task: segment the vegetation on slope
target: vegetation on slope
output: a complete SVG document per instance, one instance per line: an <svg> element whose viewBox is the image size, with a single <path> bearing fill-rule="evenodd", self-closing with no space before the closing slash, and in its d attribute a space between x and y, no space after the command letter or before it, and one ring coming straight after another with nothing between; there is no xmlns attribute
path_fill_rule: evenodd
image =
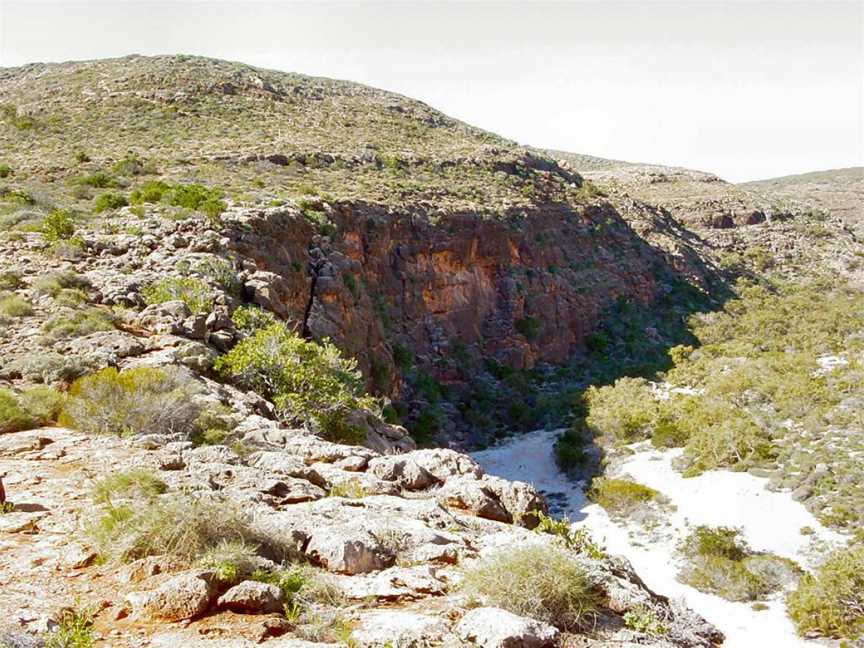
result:
<svg viewBox="0 0 864 648"><path fill-rule="evenodd" d="M120 59L29 66L0 72L0 148L3 152L2 178L14 182L14 190L33 207L60 203L82 211L106 212L128 202L144 206L155 201L203 212L216 218L225 207L224 198L243 203L295 200L309 195L341 200L361 199L392 204L432 200L437 204L495 211L544 198L579 200L579 178L557 173L557 165L538 154L528 155L509 141L452 119L419 102L354 83L265 70L241 64L191 56L129 57ZM158 172L160 180L147 179Z"/></svg>
<svg viewBox="0 0 864 648"><path fill-rule="evenodd" d="M316 423L325 437L346 442L361 443L364 432L351 424L349 414L357 409L381 410L375 398L364 394L362 376L358 370L356 360L344 358L337 348L326 340L321 344L305 340L290 330L284 323L278 322L258 330L217 360L215 368L225 376L237 379L242 384L273 400L281 415L286 418Z"/></svg>
<svg viewBox="0 0 864 648"><path fill-rule="evenodd" d="M691 317L690 326L699 346L677 346L669 352L674 365L663 377L666 384L656 385L643 379L623 378L608 386L590 388L585 395L586 411L575 423L614 446L650 438L656 447L684 446L681 468L689 475L720 467L741 470L758 467L767 473L777 486L798 489L808 504L827 524L853 527L860 525L864 486L852 464L864 449L864 422L856 405L864 396L864 375L859 356L864 343L864 297L858 290L815 280L804 285L739 283L737 299L729 300L721 312Z"/></svg>
<svg viewBox="0 0 864 648"><path fill-rule="evenodd" d="M829 637L855 640L864 637L864 546L859 542L834 552L813 575L805 575L801 580L797 589L787 596L787 608L801 635L816 633Z"/></svg>
<svg viewBox="0 0 864 648"><path fill-rule="evenodd" d="M798 578L801 569L792 561L770 554L753 552L740 536L740 530L724 527L697 526L683 542L680 551L686 562L679 575L679 579L701 591L716 594L730 601L748 601L761 600L772 593L783 589Z"/></svg>

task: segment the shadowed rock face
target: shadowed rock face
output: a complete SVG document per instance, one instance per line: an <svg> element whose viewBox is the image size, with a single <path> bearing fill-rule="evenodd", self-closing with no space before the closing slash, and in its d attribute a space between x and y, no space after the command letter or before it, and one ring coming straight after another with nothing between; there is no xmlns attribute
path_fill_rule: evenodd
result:
<svg viewBox="0 0 864 648"><path fill-rule="evenodd" d="M393 351L398 346L410 349L418 364L428 365L440 379L453 378L442 361L459 348L514 368L530 368L539 362L566 362L595 328L603 310L620 298L642 305L650 305L671 273L663 255L637 235L610 206L603 204L582 208L550 204L531 213L515 212L499 218L473 213L451 213L441 223L420 212L403 213L367 203L330 207L322 204L338 233L324 238L295 210L260 210L231 231L232 246L259 269L247 284L253 299L295 322L298 329L318 339L327 337L360 360L372 386L397 395L401 387Z"/></svg>

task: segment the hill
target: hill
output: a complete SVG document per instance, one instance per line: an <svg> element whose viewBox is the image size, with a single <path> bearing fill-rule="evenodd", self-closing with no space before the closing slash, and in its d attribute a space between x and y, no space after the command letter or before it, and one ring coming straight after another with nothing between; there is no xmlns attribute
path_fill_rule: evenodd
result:
<svg viewBox="0 0 864 648"><path fill-rule="evenodd" d="M625 215L593 192L576 171L406 98L352 83L263 70L239 64L187 56L133 57L113 60L25 66L0 73L2 163L7 169L0 201L0 224L17 231L40 229L53 209L66 210L83 245L62 244L71 266L89 244L85 232L105 233L105 223L113 223L114 236L124 241L153 218L175 223L179 232L203 210L221 223L224 248L243 269L247 298L274 310L305 336L330 339L359 361L370 389L393 398L409 422L421 421L422 437L492 434L517 426L526 430L563 414L535 384L545 363L564 363L580 351L616 303L651 304L660 296L690 285L707 296L719 287L710 258L693 249L694 242L648 209L628 209ZM137 294L138 287L155 279L129 252L129 261L110 268L113 293ZM652 343L655 356L668 341L663 333ZM694 307L682 296L681 311Z"/></svg>
<svg viewBox="0 0 864 648"><path fill-rule="evenodd" d="M663 523L667 502L659 491L599 473L636 452L676 453L689 475L724 469L748 470L827 524L844 531L860 525L864 488L853 464L861 445L859 368L861 247L842 214L795 201L778 203L764 190L731 185L710 174L522 148L405 97L354 84L190 56L128 57L110 60L31 65L0 71L0 479L0 609L14 611L0 622L0 646L112 645L269 646L582 645L596 648L633 642L658 648L711 648L724 634L685 606L652 592L624 559L610 555L583 527L558 518L566 502L584 502L583 481L571 483L575 497L489 474L466 452L538 428L553 485L597 478L587 493L608 508L607 523L637 501L655 508L641 521L662 533L669 552L690 525ZM697 584L730 575L717 589L756 602L790 591L802 576L791 555L757 552L721 528L703 533L723 554L706 556ZM782 608L770 617L795 634Z"/></svg>

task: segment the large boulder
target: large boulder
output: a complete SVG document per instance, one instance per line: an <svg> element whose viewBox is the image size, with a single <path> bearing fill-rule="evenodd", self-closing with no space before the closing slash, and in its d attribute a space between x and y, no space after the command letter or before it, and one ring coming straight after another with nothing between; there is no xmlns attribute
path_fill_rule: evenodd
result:
<svg viewBox="0 0 864 648"><path fill-rule="evenodd" d="M460 638L484 648L545 648L553 646L560 632L555 627L533 619L518 616L500 608L487 607L474 609L466 614L457 626L457 632Z"/></svg>
<svg viewBox="0 0 864 648"><path fill-rule="evenodd" d="M389 454L407 452L416 449L416 444L403 427L386 423L379 417L365 410L354 410L347 415L347 424L364 432L364 446L381 454Z"/></svg>
<svg viewBox="0 0 864 648"><path fill-rule="evenodd" d="M384 480L395 482L401 487L411 491L425 490L439 481L431 473L416 462L411 453L403 455L390 455L372 459L369 463L368 470L376 476Z"/></svg>
<svg viewBox="0 0 864 648"><path fill-rule="evenodd" d="M347 574L361 574L380 570L390 566L393 562L393 556L387 554L373 536L360 526L342 526L338 527L318 527L312 531L305 552L307 556L324 567L329 571Z"/></svg>
<svg viewBox="0 0 864 648"><path fill-rule="evenodd" d="M210 606L217 593L215 573L209 571L193 571L173 577L155 590L148 592L132 592L126 596L136 615L171 621L178 621L195 618L204 613Z"/></svg>
<svg viewBox="0 0 864 648"><path fill-rule="evenodd" d="M483 471L479 464L469 456L450 449L442 448L416 450L409 455L412 461L435 477L438 481L443 482L452 477L468 476L478 479L484 475Z"/></svg>
<svg viewBox="0 0 864 648"><path fill-rule="evenodd" d="M169 334L181 334L184 330L183 322L191 315L189 308L183 301L174 300L148 306L136 317L135 324L156 333Z"/></svg>
<svg viewBox="0 0 864 648"><path fill-rule="evenodd" d="M438 501L445 506L463 510L482 518L508 523L512 522L513 518L500 501L494 490L487 484L472 477L461 477L448 480L445 484L436 494Z"/></svg>
<svg viewBox="0 0 864 648"><path fill-rule="evenodd" d="M427 646L440 645L442 640L448 633L447 624L441 619L412 612L394 609L370 611L362 616L357 627L351 634L351 638L355 644L363 648L385 648L389 646L398 646L402 648L426 648Z"/></svg>
<svg viewBox="0 0 864 648"><path fill-rule="evenodd" d="M545 499L532 485L523 482L506 480L486 474L481 481L493 491L502 505L511 516L514 522L529 529L534 528L540 522L536 512L548 513L548 505Z"/></svg>
<svg viewBox="0 0 864 648"><path fill-rule="evenodd" d="M282 611L283 606L283 594L279 587L271 584L253 581L244 581L231 588L218 599L218 607L240 613L264 614Z"/></svg>

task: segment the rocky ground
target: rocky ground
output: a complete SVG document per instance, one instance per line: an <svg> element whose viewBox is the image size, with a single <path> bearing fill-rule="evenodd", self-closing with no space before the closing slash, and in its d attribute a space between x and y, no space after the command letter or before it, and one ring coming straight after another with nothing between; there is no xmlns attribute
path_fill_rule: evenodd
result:
<svg viewBox="0 0 864 648"><path fill-rule="evenodd" d="M814 268L861 280L860 243L847 218L822 205L767 201L763 194L699 172L534 152L447 117L416 101L365 87L195 57L136 57L0 70L0 405L0 472L7 502L0 502L0 640L2 648L120 646L434 646L526 647L709 646L723 641L722 633L686 608L650 591L625 559L582 544L541 516L548 504L535 486L487 475L471 457L423 442L463 447L497 432L528 428L556 406L566 418L573 403L554 391L569 378L561 363L624 348L627 362L646 351L663 356L689 314L728 294L730 277L770 270L793 278ZM380 411L354 410L348 420L360 444L329 442L309 411L293 415L213 365L253 334L234 317L242 305L316 343L328 339L359 364L366 389L381 398ZM76 379L106 369L168 368L196 410L211 412L218 439L181 431L121 430L121 436L97 435L93 425L56 427L56 407L22 423L13 413L17 398L64 399ZM575 626L504 611L510 602L466 593L467 576L489 557L510 555L533 545L565 554L586 576L595 608ZM105 525L122 512L133 531L141 514L179 503L180 512L209 511L197 524L221 526L220 560L188 547L105 547ZM125 474L168 492L105 499L104 479ZM669 330L649 319L656 307L669 316ZM625 369L606 359L604 381ZM538 568L536 577L554 584L560 575Z"/></svg>
<svg viewBox="0 0 864 648"><path fill-rule="evenodd" d="M0 467L14 510L0 517L0 598L7 644L26 645L25 637L51 630L63 606L95 608L95 629L101 646L177 645L238 646L262 642L275 646L306 646L296 637L317 636L324 645L348 641L357 646L483 645L552 645L560 633L552 627L481 607L459 593L461 570L483 555L527 543L552 543L554 537L535 533L509 521L530 525L529 511L545 506L532 486L487 476L470 457L439 448L386 456L368 449L330 444L310 435L263 425L248 425L243 437L251 453L242 457L223 446L193 448L190 444L143 437L133 441L92 436L60 428L46 428L0 436ZM323 573L333 592L329 629L288 622L280 611L279 589L245 580L230 588L220 585L211 569L193 568L158 555L123 565L99 562L84 530L99 513L90 493L109 464L116 471L148 467L169 485L169 490L240 501L263 537L289 545ZM648 591L623 559L610 557L599 560L578 556L607 596L607 606L590 630L561 640L567 645L598 646L633 644L707 646L716 635L708 625L694 625L695 618ZM623 627L622 614L638 606L647 606L677 629L664 639L646 637ZM335 487L349 481L363 486L353 498L332 495ZM332 635L336 615L344 635Z"/></svg>
<svg viewBox="0 0 864 648"><path fill-rule="evenodd" d="M548 151L554 158L575 169L600 188L625 217L640 205L649 205L675 222L686 226L699 241L700 254L716 254L721 267L734 270L748 269L782 275L793 280L819 272L832 272L858 284L862 281L861 224L864 220L864 170L858 167L740 184L729 183L713 174L682 168L617 161L557 151Z"/></svg>
<svg viewBox="0 0 864 648"><path fill-rule="evenodd" d="M722 636L698 617L648 590L623 558L572 553L602 595L603 605L577 633L564 634L548 624L510 614L465 595L458 584L477 559L531 543L556 544L555 536L529 531L547 504L532 486L487 476L471 458L447 449L417 450L404 428L361 415L365 446L340 445L276 421L273 405L256 394L220 381L212 370L213 360L244 336L229 315L243 299L278 314L286 302L278 291L292 289L280 276L262 271L229 234L261 218L261 212L229 208L219 227L200 218L174 220L157 211L142 217L125 208L109 219L76 227L77 245L49 244L41 232L21 232L0 242L7 294L29 305L25 310L7 312L0 342L0 379L15 390L42 383L64 388L76 377L107 367L177 367L200 405L221 406L232 430L220 445L195 446L185 434L116 438L56 427L0 434L0 468L8 502L0 519L0 608L10 611L3 621L3 641L12 646L51 645L71 611L92 615L97 646L217 645L312 645L303 642L365 646L473 645L490 646L607 646L630 642L660 646L710 646ZM250 579L247 571L227 581L211 566L159 554L120 564L98 552L92 531L107 508L93 490L103 477L147 468L168 486L168 495L241 505L263 547L255 567L272 571L288 557L290 564L308 564L325 596L298 616L285 615L285 592L273 585ZM192 311L189 299L146 304L147 286L177 275L194 278L207 294L207 309ZM623 620L632 609L662 620L669 631L660 636L629 627Z"/></svg>

